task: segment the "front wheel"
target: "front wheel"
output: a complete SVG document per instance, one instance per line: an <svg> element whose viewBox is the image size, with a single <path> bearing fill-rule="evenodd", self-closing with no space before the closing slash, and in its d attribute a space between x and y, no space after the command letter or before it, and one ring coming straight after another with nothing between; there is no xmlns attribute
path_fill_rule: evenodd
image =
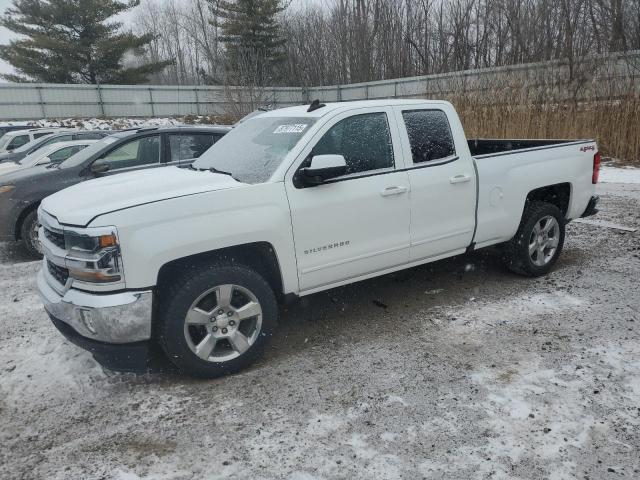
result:
<svg viewBox="0 0 640 480"><path fill-rule="evenodd" d="M520 225L516 234L505 246L503 255L507 267L516 273L528 276L540 276L549 272L557 260L562 250L565 236L565 222L561 211L554 205L544 202L531 202L526 205Z"/></svg>
<svg viewBox="0 0 640 480"><path fill-rule="evenodd" d="M248 267L236 264L224 264L199 268L174 281L159 292L159 342L170 361L182 371L193 376L211 378L238 371L247 367L260 355L276 324L278 311L275 296L268 283L257 273Z"/></svg>
<svg viewBox="0 0 640 480"><path fill-rule="evenodd" d="M39 224L37 216L37 211L33 209L25 218L22 224L20 233L21 235L21 241L24 247L31 256L35 258L42 258L42 247L38 235Z"/></svg>

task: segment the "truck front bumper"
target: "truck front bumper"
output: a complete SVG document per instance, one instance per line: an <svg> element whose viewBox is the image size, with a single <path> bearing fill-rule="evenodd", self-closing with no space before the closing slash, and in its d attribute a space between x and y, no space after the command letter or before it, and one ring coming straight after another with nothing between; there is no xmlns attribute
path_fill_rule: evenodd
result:
<svg viewBox="0 0 640 480"><path fill-rule="evenodd" d="M153 291L132 291L109 294L93 294L71 289L61 294L54 290L47 281L45 269L41 269L37 278L38 290L47 312L58 330L73 343L91 352L98 361L107 367L116 370L136 371L145 369L148 358L148 346L151 335Z"/></svg>

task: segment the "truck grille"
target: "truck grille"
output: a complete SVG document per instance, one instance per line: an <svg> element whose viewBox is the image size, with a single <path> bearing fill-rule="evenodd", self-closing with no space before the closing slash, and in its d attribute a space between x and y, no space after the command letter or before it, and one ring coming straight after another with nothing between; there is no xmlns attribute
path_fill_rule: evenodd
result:
<svg viewBox="0 0 640 480"><path fill-rule="evenodd" d="M60 284L65 285L69 276L69 272L67 268L61 267L55 264L48 260L47 261L47 266L48 270L52 277L54 277Z"/></svg>
<svg viewBox="0 0 640 480"><path fill-rule="evenodd" d="M62 249L66 248L65 247L64 235L62 233L58 233L50 230L45 227L44 230L44 234L46 238L58 247Z"/></svg>

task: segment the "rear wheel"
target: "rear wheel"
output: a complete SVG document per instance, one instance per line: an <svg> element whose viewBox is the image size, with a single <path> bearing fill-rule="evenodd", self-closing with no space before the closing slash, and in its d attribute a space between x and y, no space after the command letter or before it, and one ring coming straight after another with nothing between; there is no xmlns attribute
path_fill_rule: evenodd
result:
<svg viewBox="0 0 640 480"><path fill-rule="evenodd" d="M21 236L21 241L24 247L30 255L36 258L42 258L42 247L39 240L38 235L39 224L37 216L37 210L33 210L27 215L23 221L20 232Z"/></svg>
<svg viewBox="0 0 640 480"><path fill-rule="evenodd" d="M261 353L277 322L277 304L274 293L267 282L258 274L247 266L233 264L223 264L198 269L194 272L176 279L159 293L161 297L159 311L159 341L169 360L184 372L197 377L214 377L238 371L250 365Z"/></svg>
<svg viewBox="0 0 640 480"><path fill-rule="evenodd" d="M565 225L564 218L560 210L554 205L544 202L529 202L526 207L517 233L504 247L504 259L507 267L516 273L529 276L538 276L546 274L551 270L562 250L565 236Z"/></svg>

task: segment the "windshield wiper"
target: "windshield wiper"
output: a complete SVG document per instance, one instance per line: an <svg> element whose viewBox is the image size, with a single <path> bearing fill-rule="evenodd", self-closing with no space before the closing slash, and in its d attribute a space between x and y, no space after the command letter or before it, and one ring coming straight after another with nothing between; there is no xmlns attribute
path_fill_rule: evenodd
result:
<svg viewBox="0 0 640 480"><path fill-rule="evenodd" d="M239 182L239 180L233 176L234 175L230 172L225 171L216 169L215 167L205 168L196 168L192 166L194 165L190 165L189 168L199 171L209 171L213 173L221 174L229 176L236 181Z"/></svg>
<svg viewBox="0 0 640 480"><path fill-rule="evenodd" d="M225 171L219 170L214 167L212 167L208 168L208 170L213 173L216 173L226 175L231 177L235 179L232 173Z"/></svg>

